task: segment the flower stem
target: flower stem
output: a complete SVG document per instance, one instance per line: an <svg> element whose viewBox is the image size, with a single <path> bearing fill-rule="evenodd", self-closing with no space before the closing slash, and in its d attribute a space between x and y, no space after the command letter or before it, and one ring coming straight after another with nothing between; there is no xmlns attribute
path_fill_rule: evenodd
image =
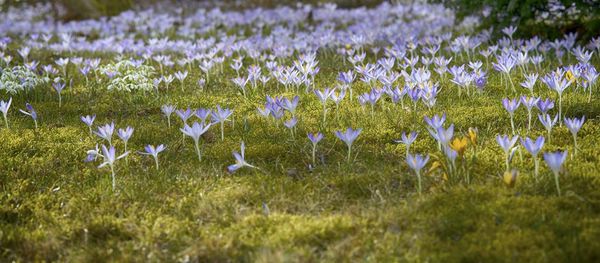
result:
<svg viewBox="0 0 600 263"><path fill-rule="evenodd" d="M198 157L198 158L201 163L201 153L199 147L199 142L197 141L195 141L195 147Z"/></svg>
<svg viewBox="0 0 600 263"><path fill-rule="evenodd" d="M417 171L416 173L418 181L418 192L420 196L422 192L422 181L420 173L420 171Z"/></svg>
<svg viewBox="0 0 600 263"><path fill-rule="evenodd" d="M559 182L559 172L554 172L555 185L556 185L558 196L561 196L561 192Z"/></svg>

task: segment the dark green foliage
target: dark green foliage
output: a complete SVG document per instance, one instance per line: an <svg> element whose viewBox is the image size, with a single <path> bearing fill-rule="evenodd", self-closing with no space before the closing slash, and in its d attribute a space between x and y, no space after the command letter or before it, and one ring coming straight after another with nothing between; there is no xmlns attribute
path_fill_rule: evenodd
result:
<svg viewBox="0 0 600 263"><path fill-rule="evenodd" d="M567 7L574 5L578 9L578 14L570 14L564 11L556 12L557 16L550 15L547 21L541 21L537 19L541 17L539 14L549 11L548 0L434 0L443 3L450 8L456 10L459 18L463 18L469 15L481 15L484 8L489 7L489 15L483 19L483 27L488 28L493 27L497 36L501 34L500 30L505 27L512 25L519 27L518 33L520 37L525 37L538 36L552 39L553 38L561 37L564 33L576 32L585 40L597 35L600 29L600 2L592 0L560 0L556 1Z"/></svg>

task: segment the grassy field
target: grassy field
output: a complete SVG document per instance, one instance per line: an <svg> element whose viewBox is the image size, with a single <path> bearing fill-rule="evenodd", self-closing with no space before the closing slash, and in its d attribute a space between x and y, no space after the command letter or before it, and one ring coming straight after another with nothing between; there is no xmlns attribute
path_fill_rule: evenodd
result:
<svg viewBox="0 0 600 263"><path fill-rule="evenodd" d="M139 262L173 261L192 262L271 262L360 261L383 262L596 262L600 260L600 181L599 176L600 98L595 91L589 103L586 94L570 89L563 96L563 114L567 117L586 116L586 122L578 135L579 153L573 157L573 139L565 125L555 127L543 151L569 150L561 178L562 196L557 195L551 170L541 160L539 181L533 179L533 160L521 146L511 164L520 173L513 188L503 182L504 154L494 138L499 134L511 134L510 118L500 102L504 97L513 98L529 92L517 86L518 94L508 91L490 64L488 82L483 92L468 96L456 94L456 86L447 79L439 79L441 90L433 110L419 104L415 112L410 101L403 107L384 96L374 109L360 106L357 101L343 100L338 108L330 103L326 122L322 121L322 106L313 93L285 91L273 82L253 90L244 98L230 80L237 74L226 63L221 73L217 68L204 88L198 88L196 81L206 76L199 70L191 71L182 88L177 79L157 96L153 93L105 91L106 83L90 81L88 85L72 64L67 74L73 78L73 86L63 91L62 106L58 108L58 97L49 84L29 92L16 95L1 93L0 100L13 99L8 118L10 129L0 128L0 261ZM90 132L78 117L96 113L95 127L114 121L118 128L134 127L135 131L127 146L131 153L116 163L116 191L111 189L110 169L97 167L99 162L85 163L86 152L102 141ZM215 108L217 104L234 110L232 121L225 124L225 140L221 141L219 128L216 124L202 139L203 160L199 163L190 137L182 139L181 120L173 114L170 128L160 109L163 104L172 104L179 108ZM448 123L455 124L455 137L466 136L469 128L478 128L477 143L468 143L463 170L450 174L442 168L430 169L433 162L445 160L427 131L424 117L446 112ZM263 106L267 95L300 96L295 134L283 126L260 116L256 108ZM403 131L417 131L419 135L410 152L431 154L431 160L425 169L422 195L417 194L415 174L405 163L405 146L395 142ZM341 56L323 49L318 55L320 70L314 83L317 89L335 86L338 73L352 68ZM348 127L364 129L353 146L351 162L346 161L346 145L333 134ZM241 140L246 144L246 161L260 169L243 168L235 173L227 173L227 166L235 162L231 152L239 150ZM167 149L159 155L160 169L156 169L151 157L138 154L146 144L165 144ZM311 144L305 134L319 131L326 136L317 146L317 164L311 164ZM29 101L39 113L39 128L35 129L31 118L18 112ZM527 115L521 107L515 115L517 134L526 135ZM37 50L31 54L44 65L63 55ZM557 99L557 94L538 82L535 92L538 97ZM529 137L546 136L545 128L536 120ZM556 59L546 58L542 74L560 66ZM353 86L355 97L372 89L358 81ZM102 57L104 61L115 60L110 54L75 54L70 55ZM115 135L112 140L120 153L124 145ZM18 42L7 48L17 58ZM516 84L524 80L516 72L512 80ZM453 63L461 64L469 61L456 57ZM565 64L574 64L577 60L565 57ZM468 173L471 180L468 184L462 179ZM591 64L600 65L595 54ZM366 61L375 61L370 52ZM248 57L244 65L253 64ZM290 65L292 59L281 61Z"/></svg>

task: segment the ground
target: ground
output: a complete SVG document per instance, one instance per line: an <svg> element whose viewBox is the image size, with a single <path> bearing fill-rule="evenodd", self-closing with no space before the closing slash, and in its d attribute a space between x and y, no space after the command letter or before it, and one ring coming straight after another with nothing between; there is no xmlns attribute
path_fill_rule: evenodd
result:
<svg viewBox="0 0 600 263"><path fill-rule="evenodd" d="M501 98L518 96L500 82L500 74L489 67L489 79L484 91L470 96L456 94L456 85L447 80L440 80L441 93L433 110L420 105L415 113L408 99L404 109L387 98L372 111L369 107L361 108L357 101L344 100L338 109L330 103L326 123L322 122L322 106L312 92L286 92L272 84L252 91L244 99L230 80L236 73L226 65L222 73L215 71L204 88L198 88L196 81L205 75L197 70L191 72L183 87L176 80L158 96L153 93L105 91L100 83L88 83L71 68L74 84L63 93L63 105L58 108L58 98L48 85L27 94L14 95L9 117L10 128L0 130L0 261L115 261L270 262L361 261L384 262L406 261L427 262L596 262L600 260L600 184L597 140L600 135L600 97L596 91L588 103L586 94L568 89L563 98L563 114L574 117L586 116L586 121L578 136L579 152L573 156L573 138L565 126L555 127L543 151L568 150L569 156L560 175L563 196L557 195L551 170L541 161L539 181L534 180L531 156L521 147L511 164L520 173L513 188L503 182L504 154L495 141L496 134L511 134L510 120L501 103ZM444 175L444 169L429 170L433 162L441 158L436 143L427 132L423 117L446 113L449 122L454 124L457 137L465 135L470 127L478 129L477 145L468 144L469 167L454 175ZM111 189L110 169L97 167L99 162L84 162L86 152L102 141L90 133L79 116L97 114L95 125L115 122L118 128L130 126L136 129L128 144L131 154L116 163L116 190ZM203 160L199 163L191 138L182 138L180 120L173 114L170 128L160 109L163 104L172 104L180 108L214 108L217 104L234 110L233 121L225 124L225 140L221 141L219 128L215 125L202 139ZM299 94L298 125L294 135L286 128L260 116L255 109L265 104L265 95L290 97ZM420 136L410 149L417 153L430 153L432 159L425 169L423 194L417 194L415 173L405 164L405 147L395 142L403 131L418 131ZM315 88L321 89L335 85L338 72L348 70L351 66L333 52L321 51L317 57L321 71L316 78ZM346 161L346 147L333 133L348 127L364 129L354 144L350 163ZM246 145L246 161L260 169L243 168L233 173L227 172L227 166L235 162L231 152L238 151L242 140ZM168 149L159 155L160 170L149 156L139 155L145 145L163 143ZM317 147L317 164L311 164L311 145L305 134L321 131L326 137ZM16 112L30 101L40 116L38 130L29 117ZM521 108L515 116L517 134L526 134L527 113ZM555 99L558 95L538 82L536 96ZM546 132L538 121L529 137L546 136ZM42 63L48 63L59 56L51 53L37 53ZM353 85L355 96L371 89L364 83ZM546 72L558 67L558 61L550 59L543 65ZM118 150L122 152L123 144L115 135L113 139ZM514 73L513 83L522 82L521 74ZM468 173L471 178L470 184L461 180ZM527 94L527 90L517 87L519 94ZM455 63L467 63L466 59L457 58ZM598 66L600 62L595 55L592 64ZM572 57L566 62L577 63Z"/></svg>

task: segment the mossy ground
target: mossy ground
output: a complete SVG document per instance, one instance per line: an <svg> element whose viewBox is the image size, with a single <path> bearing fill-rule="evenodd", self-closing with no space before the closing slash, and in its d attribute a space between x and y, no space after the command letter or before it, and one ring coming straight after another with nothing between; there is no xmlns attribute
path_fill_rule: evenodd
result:
<svg viewBox="0 0 600 263"><path fill-rule="evenodd" d="M519 262L594 262L600 260L600 234L599 149L596 144L600 135L600 99L596 92L589 104L585 95L569 89L564 97L563 110L566 116L586 116L587 120L578 136L580 148L578 155L568 159L561 177L563 196L557 197L550 172L542 162L539 183L532 179L533 161L523 148L511 163L520 173L515 188L507 188L500 178L504 170L504 155L495 141L496 134L511 134L509 118L500 102L501 98L518 96L505 90L497 73L492 73L484 93L458 98L455 85L443 79L437 105L431 111L419 105L417 112L394 105L388 100L379 103L372 116L369 108L361 109L356 100L345 100L337 111L330 105L326 124L321 123L322 107L313 93L300 92L299 121L295 137L284 127L258 116L256 108L264 103L265 95L295 95L272 83L253 91L244 99L229 80L236 74L226 64L223 72L215 71L205 89L199 89L195 83L202 74L195 70L185 82L185 92L176 82L158 96L153 94L106 92L101 84L85 84L73 67L74 86L64 92L63 106L58 108L57 98L50 87L41 87L33 93L15 96L9 117L10 129L0 129L0 258L4 261L165 261L188 260L204 262L249 261L267 262L356 261L387 262L391 261L476 262L502 261ZM445 182L439 170L425 174L425 189L422 195L416 193L416 178L404 162L405 147L393 142L403 131L419 131L419 136L412 148L413 153L438 153L434 140L427 134L423 117L444 112L459 134L464 134L470 126L479 130L476 160L468 166L473 181L469 184L454 177ZM117 162L117 191L113 193L108 169L97 169L98 163L84 163L85 152L101 141L89 132L78 116L97 113L96 125L115 121L118 127L132 126L136 130L127 147L133 151L128 158ZM182 108L213 107L217 104L234 109L234 123L225 125L225 140L221 142L217 125L203 139L203 162L198 162L191 139L182 140L180 120L174 115L169 129L159 107L166 102ZM334 85L337 72L347 69L340 57L327 53L318 55L321 71L316 80L316 88ZM332 133L345 127L364 128L355 144L351 164L346 163L346 147ZM544 150L568 149L572 153L572 138L565 126L555 128ZM242 139L246 144L246 160L261 170L243 169L233 174L226 173L226 166L233 163L232 151L238 151ZM168 147L160 156L160 170L156 170L152 159L135 153L145 145L163 143ZM322 131L326 137L318 146L318 164L309 170L311 147L305 133ZM40 114L40 129L34 130L31 120L17 112L29 100ZM522 107L515 116L519 134L526 134L526 114ZM556 98L556 94L539 84L535 88L537 96ZM531 136L546 135L540 124L536 121ZM363 84L355 84L354 96L370 89ZM33 54L49 61L53 54ZM555 60L544 67L547 72L556 66ZM115 138L117 150L122 151L123 144ZM514 83L521 81L514 73ZM468 155L476 150L470 145Z"/></svg>

